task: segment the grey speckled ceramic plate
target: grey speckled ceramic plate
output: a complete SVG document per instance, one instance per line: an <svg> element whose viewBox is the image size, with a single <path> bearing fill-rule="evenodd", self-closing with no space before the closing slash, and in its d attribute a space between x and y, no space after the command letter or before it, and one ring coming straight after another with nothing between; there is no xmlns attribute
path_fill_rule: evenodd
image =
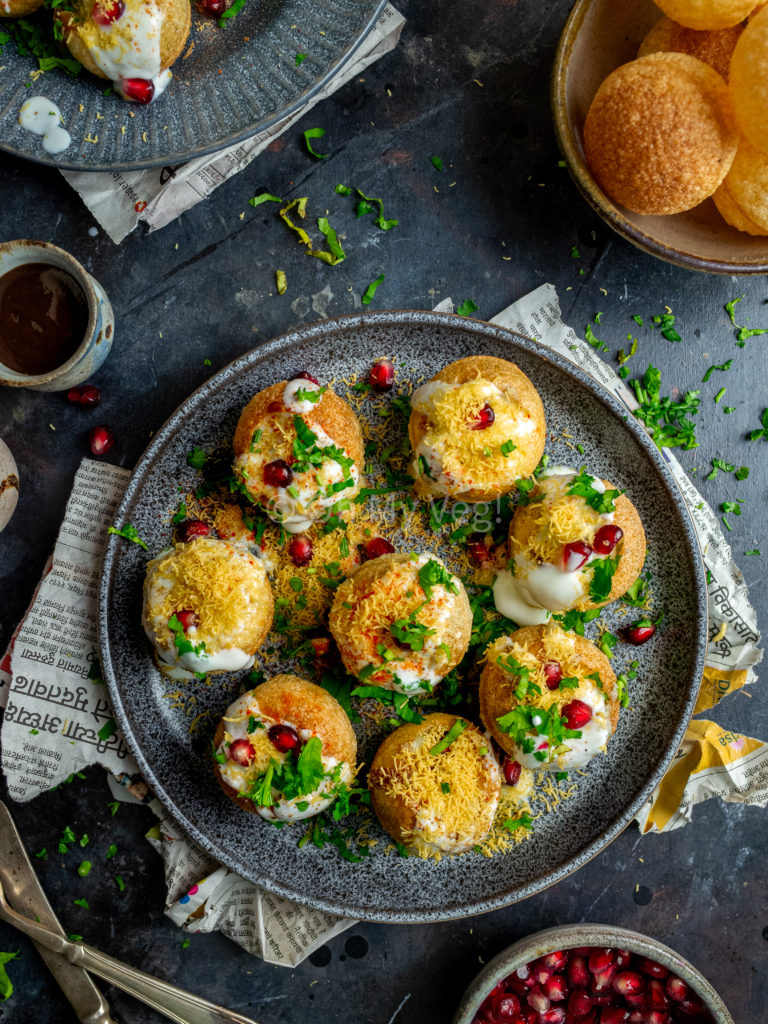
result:
<svg viewBox="0 0 768 1024"><path fill-rule="evenodd" d="M634 656L640 660L639 677L630 683L631 710L624 710L607 756L596 758L577 782L577 794L537 821L530 839L508 854L491 858L473 852L437 863L386 855L386 836L360 864L344 862L333 847L297 849L301 825L277 831L224 798L214 777L208 751L215 721L239 691L238 677L213 677L212 685L195 688L196 712L211 709L210 728L192 740L184 711L171 708L140 624L141 588L148 555L135 545L111 537L105 557L100 598L100 632L104 669L116 715L148 783L193 839L236 872L276 893L341 915L372 920L405 922L453 918L500 907L540 891L589 860L620 833L652 790L673 757L691 713L702 672L707 628L705 582L695 537L681 497L662 456L628 412L586 374L534 342L497 327L449 315L420 312L384 312L323 321L274 340L235 361L196 391L158 432L135 470L117 515L117 523L132 522L154 553L168 544L180 483L195 485L185 457L195 444L209 451L229 444L240 410L255 392L304 368L326 380L366 374L373 360L387 354L396 357L402 377L424 378L458 357L480 353L510 358L527 373L541 394L548 422L548 452L555 463L585 462L593 472L626 489L639 511L647 531L655 608L665 611L664 626L651 644L639 649L620 644L613 664L621 671ZM602 615L615 633L628 612L619 602ZM380 736L361 736L362 755ZM573 452L574 441L582 444L584 456Z"/></svg>
<svg viewBox="0 0 768 1024"><path fill-rule="evenodd" d="M1 61L4 66L0 81L0 149L34 161L74 170L126 170L175 164L237 143L265 129L302 105L339 70L382 13L386 0L248 0L243 10L220 31L214 21L200 15L193 2L192 29L184 53L194 41L194 50L173 65L174 78L164 95L147 107L126 103L114 94L103 95L109 83L83 71L75 79L58 70L47 72L28 89L29 73L37 68L36 58L17 56L13 42L6 44ZM73 141L65 152L53 158L43 151L40 138L17 125L19 108L31 94L43 95L58 104ZM294 59L299 52L308 55L298 68ZM45 11L36 18L49 17Z"/></svg>

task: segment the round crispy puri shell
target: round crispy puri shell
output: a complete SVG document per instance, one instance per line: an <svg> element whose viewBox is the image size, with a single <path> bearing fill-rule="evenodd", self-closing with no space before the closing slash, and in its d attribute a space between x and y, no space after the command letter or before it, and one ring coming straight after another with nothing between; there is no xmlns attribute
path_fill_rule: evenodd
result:
<svg viewBox="0 0 768 1024"><path fill-rule="evenodd" d="M358 596L369 591L373 584L387 574L392 566L411 561L411 554L391 553L367 561L337 588L329 615L329 628L336 642L343 661L345 640L351 633L346 609L341 606L345 602L357 608ZM473 616L466 591L462 585L457 595L451 595L454 603L440 639L450 647L451 657L445 664L444 676L460 663L468 648L471 636Z"/></svg>
<svg viewBox="0 0 768 1024"><path fill-rule="evenodd" d="M712 196L716 207L726 223L740 230L755 236L768 236L768 231L752 221L736 202L727 190L727 179Z"/></svg>
<svg viewBox="0 0 768 1024"><path fill-rule="evenodd" d="M519 705L514 695L517 683L494 662L487 661L481 674L479 688L479 706L481 720L499 746L508 754L515 755L515 746L510 736L499 729L497 720ZM612 735L618 725L620 705L616 683L616 677L606 656L589 639L571 634L582 669L581 679L597 671L604 685L604 692L609 694L609 717ZM546 658L544 640L547 629L545 625L524 627L510 634L510 640L522 642L543 662Z"/></svg>
<svg viewBox="0 0 768 1024"><path fill-rule="evenodd" d="M356 766L357 750L357 741L348 717L341 705L324 689L310 682L290 674L279 674L250 691L256 696L260 711L279 722L288 721L299 729L313 730L322 741L322 753L344 762L354 770ZM252 813L258 813L252 800L243 797L223 780L220 772L216 771L216 777L223 791L242 809ZM217 727L214 739L214 749L218 749L224 738L225 724L222 719Z"/></svg>
<svg viewBox="0 0 768 1024"><path fill-rule="evenodd" d="M746 217L764 231L768 229L768 154L761 152L743 138L740 142L736 157L723 184L730 197Z"/></svg>
<svg viewBox="0 0 768 1024"><path fill-rule="evenodd" d="M364 444L359 421L349 404L328 388L310 412L302 416L310 427L317 425L353 459L361 476L364 468ZM263 426L263 422L272 417L269 406L277 401L283 409L282 396L287 380L272 385L255 395L244 409L237 424L233 443L236 456L249 453L254 431Z"/></svg>
<svg viewBox="0 0 768 1024"><path fill-rule="evenodd" d="M191 5L189 0L156 0L157 5L164 12L160 32L160 53L161 71L169 68L179 57L185 44L191 28ZM57 9L53 15L61 22L64 41L74 58L90 72L100 78L107 78L93 60L88 45L77 30L77 22L72 12ZM92 5L89 0L80 4L79 16L80 21L91 20L90 12Z"/></svg>
<svg viewBox="0 0 768 1024"><path fill-rule="evenodd" d="M508 389L514 391L516 398L535 420L536 428L520 472L521 477L530 475L541 460L546 437L546 426L543 406L539 394L530 379L514 364L501 358L489 356L471 356L453 362L434 375L431 380L454 384L461 384L480 378L496 385L501 390ZM500 487L474 488L462 494L458 500L476 503L492 501L513 489L515 481L508 486ZM411 445L414 450L425 436L427 425L427 416L413 411L410 416L408 429ZM419 493L419 480L417 479L413 488Z"/></svg>
<svg viewBox="0 0 768 1024"><path fill-rule="evenodd" d="M698 30L714 30L727 28L736 25L747 17L757 5L758 0L655 0L658 7L671 19L688 28Z"/></svg>
<svg viewBox="0 0 768 1024"><path fill-rule="evenodd" d="M651 215L679 213L691 209L713 193L725 177L735 154L738 138L732 120L726 82L711 67L685 53L653 53L618 68L603 81L592 102L584 126L585 155L591 171L600 187L616 202L637 213Z"/></svg>
<svg viewBox="0 0 768 1024"><path fill-rule="evenodd" d="M611 590L608 599L597 604L585 597L577 606L582 609L590 609L600 607L620 598L637 579L644 565L647 545L643 526L639 515L633 504L625 494L620 494L614 501L614 524L622 528L623 536L617 549L620 555L618 566L612 580ZM528 530L536 516L536 502L526 505L517 507L510 523L509 532L509 543L510 551L514 550L513 540L517 531ZM613 489L611 484L604 480L605 489Z"/></svg>
<svg viewBox="0 0 768 1024"><path fill-rule="evenodd" d="M637 56L641 57L658 52L677 52L687 54L706 63L727 81L731 56L744 27L742 23L723 29L706 31L690 29L678 24L665 16L651 29L639 47Z"/></svg>
<svg viewBox="0 0 768 1024"><path fill-rule="evenodd" d="M388 793L384 787L387 776L393 771L397 756L434 724L439 724L448 731L461 716L443 713L434 713L426 716L420 724L405 724L386 737L377 750L373 759L368 779L372 807L385 831L398 843L404 843L413 829L416 821L416 814L401 796ZM468 727L477 730L472 722Z"/></svg>
<svg viewBox="0 0 768 1024"><path fill-rule="evenodd" d="M0 5L0 19L5 18L18 18L27 16L40 8L43 4L43 0L8 0L8 5L9 9L6 13L4 6Z"/></svg>
<svg viewBox="0 0 768 1024"><path fill-rule="evenodd" d="M735 47L731 60L729 79L729 88L734 117L739 130L754 147L768 156L768 6L765 6L748 24Z"/></svg>

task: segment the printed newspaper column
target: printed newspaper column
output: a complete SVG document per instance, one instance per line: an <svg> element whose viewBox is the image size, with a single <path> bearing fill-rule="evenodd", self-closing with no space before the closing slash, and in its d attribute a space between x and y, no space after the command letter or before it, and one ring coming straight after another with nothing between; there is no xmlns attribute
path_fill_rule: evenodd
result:
<svg viewBox="0 0 768 1024"><path fill-rule="evenodd" d="M106 540L105 524L111 521L130 474L125 469L84 459L77 473L53 555L52 567L41 582L37 596L16 637L11 656L10 680L3 726L2 764L11 797L22 803L62 781L74 771L96 762L115 772L133 772L137 770L116 725L99 670L97 647L97 596L100 568Z"/></svg>

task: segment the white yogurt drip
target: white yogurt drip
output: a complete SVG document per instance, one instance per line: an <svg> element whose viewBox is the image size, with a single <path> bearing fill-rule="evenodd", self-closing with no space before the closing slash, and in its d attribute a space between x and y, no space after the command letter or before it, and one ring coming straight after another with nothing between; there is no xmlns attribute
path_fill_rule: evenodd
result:
<svg viewBox="0 0 768 1024"><path fill-rule="evenodd" d="M319 400L313 401L307 398L297 399L297 391L311 392L315 393L321 390L321 386L305 378L297 378L288 382L283 391L282 400L287 409L294 414L303 415L312 411Z"/></svg>
<svg viewBox="0 0 768 1024"><path fill-rule="evenodd" d="M110 26L98 34L105 42L105 46L90 42L89 51L96 65L112 82L116 92L126 99L131 99L123 93L122 84L123 79L138 78L151 80L154 86L153 101L163 92L172 76L170 70L161 71L160 40L163 12L154 0L142 0L138 3L133 3L129 0L129 5L118 20L121 33L114 44L110 45ZM125 32L129 37L129 41L125 43Z"/></svg>
<svg viewBox="0 0 768 1024"><path fill-rule="evenodd" d="M215 671L226 672L235 672L249 669L254 664L254 657L238 648L224 648L209 655L203 652L196 656L192 651L178 656L174 647L174 651L158 651L159 658L162 663L161 669L165 675L175 679L194 678L196 673L206 673ZM190 629L186 635L194 643L194 630Z"/></svg>
<svg viewBox="0 0 768 1024"><path fill-rule="evenodd" d="M31 132L42 137L42 147L49 154L56 155L65 151L71 143L71 137L67 130L62 126L62 116L59 108L56 104L42 96L33 96L22 104L19 115L19 122L22 127Z"/></svg>
<svg viewBox="0 0 768 1024"><path fill-rule="evenodd" d="M544 608L537 606L532 606L527 600L521 589L515 576L508 570L502 570L497 575L492 586L495 606L499 613L521 626L537 625L544 624L549 617L549 612Z"/></svg>

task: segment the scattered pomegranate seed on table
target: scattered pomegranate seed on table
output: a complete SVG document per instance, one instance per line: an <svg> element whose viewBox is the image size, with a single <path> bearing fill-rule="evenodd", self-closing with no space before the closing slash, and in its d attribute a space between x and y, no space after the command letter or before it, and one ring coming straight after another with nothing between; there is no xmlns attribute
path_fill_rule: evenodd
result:
<svg viewBox="0 0 768 1024"><path fill-rule="evenodd" d="M395 378L395 370L394 365L390 359L380 359L374 363L369 373L369 382L373 390L379 392L384 392L389 390L393 387Z"/></svg>
<svg viewBox="0 0 768 1024"><path fill-rule="evenodd" d="M657 630L654 624L646 620L641 620L631 624L625 631L626 640L633 645L639 646L645 643L653 637Z"/></svg>
<svg viewBox="0 0 768 1024"><path fill-rule="evenodd" d="M208 537L212 532L211 526L200 520L189 519L184 521L180 526L178 532L178 537L181 542L188 542L197 537Z"/></svg>
<svg viewBox="0 0 768 1024"><path fill-rule="evenodd" d="M289 465L283 459L278 459L266 464L263 468L263 479L265 484L276 487L286 487L290 485L293 479L293 473Z"/></svg>
<svg viewBox="0 0 768 1024"><path fill-rule="evenodd" d="M563 549L563 566L565 571L570 572L576 571L582 567L586 563L593 551L590 545L583 541L575 541L565 545Z"/></svg>
<svg viewBox="0 0 768 1024"><path fill-rule="evenodd" d="M563 677L562 668L559 662L551 661L544 664L543 669L547 688L551 690L557 690Z"/></svg>
<svg viewBox="0 0 768 1024"><path fill-rule="evenodd" d="M199 626L200 622L199 617L195 611L190 609L184 609L175 613L178 620L185 632L191 628Z"/></svg>
<svg viewBox="0 0 768 1024"><path fill-rule="evenodd" d="M375 537L365 542L365 554L368 559L374 559L383 555L394 553L395 549L393 545L387 540L381 537Z"/></svg>
<svg viewBox="0 0 768 1024"><path fill-rule="evenodd" d="M623 531L619 526L611 524L606 524L598 529L593 540L593 548L595 552L601 555L609 555L614 549L623 536Z"/></svg>
<svg viewBox="0 0 768 1024"><path fill-rule="evenodd" d="M562 717L568 729L579 730L591 720L592 716L592 710L590 706L583 701L576 699L566 704L562 709ZM602 973L597 971L592 964L592 960L590 957L590 968L595 974ZM611 961L610 966L615 966ZM604 972L607 968L602 969Z"/></svg>
<svg viewBox="0 0 768 1024"><path fill-rule="evenodd" d="M254 750L249 740L245 738L239 738L232 742L227 751L227 758L243 766L249 765L252 761L254 757Z"/></svg>
<svg viewBox="0 0 768 1024"><path fill-rule="evenodd" d="M313 555L313 547L311 539L307 535L299 534L291 537L288 546L288 554L295 566L305 566L311 562Z"/></svg>
<svg viewBox="0 0 768 1024"><path fill-rule="evenodd" d="M522 769L520 763L508 756L506 756L503 763L503 773L506 784L512 786L516 785L520 778Z"/></svg>
<svg viewBox="0 0 768 1024"><path fill-rule="evenodd" d="M291 751L297 752L301 746L301 741L299 735L293 727L283 724L275 724L269 728L267 735L273 746L279 751L283 753L287 753Z"/></svg>
<svg viewBox="0 0 768 1024"><path fill-rule="evenodd" d="M114 436L110 428L103 425L91 427L89 434L89 443L91 452L96 456L101 456L110 450L114 444Z"/></svg>
<svg viewBox="0 0 768 1024"><path fill-rule="evenodd" d="M119 19L125 11L125 3L121 0L111 0L111 2L103 2L103 0L98 0L92 7L92 18L95 23L103 27L110 25Z"/></svg>
<svg viewBox="0 0 768 1024"><path fill-rule="evenodd" d="M151 102L154 96L155 88L153 83L150 79L136 78L128 78L121 81L121 89L125 98L146 106Z"/></svg>
<svg viewBox="0 0 768 1024"><path fill-rule="evenodd" d="M495 420L495 414L493 409L487 401L482 408L478 411L477 415L473 420L471 426L471 430L484 430L491 426Z"/></svg>
<svg viewBox="0 0 768 1024"><path fill-rule="evenodd" d="M100 391L96 386L89 384L74 386L67 394L68 402L86 407L95 407L99 405L101 401L101 395Z"/></svg>

